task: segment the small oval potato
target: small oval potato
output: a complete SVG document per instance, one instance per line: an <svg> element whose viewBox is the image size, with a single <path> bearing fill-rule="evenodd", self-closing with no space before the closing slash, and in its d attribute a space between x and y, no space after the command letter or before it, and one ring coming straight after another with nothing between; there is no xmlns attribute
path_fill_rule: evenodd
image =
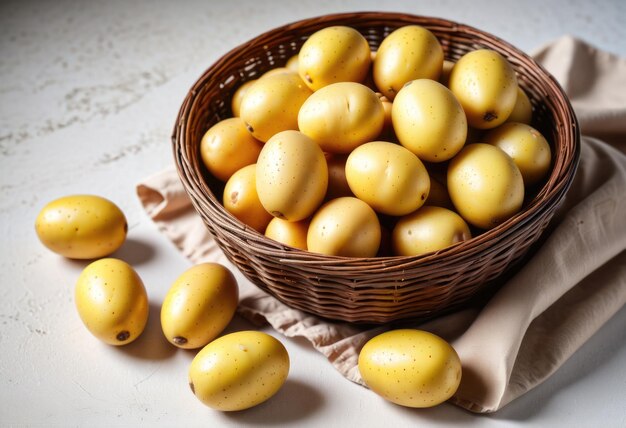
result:
<svg viewBox="0 0 626 428"><path fill-rule="evenodd" d="M104 258L91 263L82 271L77 281L75 289L75 304L80 317L87 329L98 339L111 345L125 345L137 339L143 331L147 322L149 306L146 290L141 279L131 266L123 261L112 258Z"/></svg>
<svg viewBox="0 0 626 428"><path fill-rule="evenodd" d="M347 181L345 168L347 157L346 155L332 154L326 154L329 179L327 192L325 198L326 201L346 196L354 196Z"/></svg>
<svg viewBox="0 0 626 428"><path fill-rule="evenodd" d="M476 143L465 146L463 150L450 161L447 174L447 186L449 194L457 211L468 223L483 229L490 229L500 224L514 215L521 209L524 198L524 182L519 169L511 158L503 150L488 144Z"/></svg>
<svg viewBox="0 0 626 428"><path fill-rule="evenodd" d="M245 94L250 87L258 80L253 79L248 81L247 81L242 84L238 87L233 95L231 102L231 109L234 117L240 117L240 109L242 100Z"/></svg>
<svg viewBox="0 0 626 428"><path fill-rule="evenodd" d="M532 121L532 105L526 93L518 86L518 91L516 101L513 110L505 122L513 122L522 123L530 125Z"/></svg>
<svg viewBox="0 0 626 428"><path fill-rule="evenodd" d="M257 187L256 177L257 165L253 164L245 167L234 173L225 185L223 196L223 204L225 209L245 224L256 230L260 233L264 233L265 228L272 218L272 215L265 210L259 198Z"/></svg>
<svg viewBox="0 0 626 428"><path fill-rule="evenodd" d="M307 251L307 233L309 225L309 222L305 220L292 222L275 217L274 217L268 225L265 232L265 236L276 241L286 245Z"/></svg>
<svg viewBox="0 0 626 428"><path fill-rule="evenodd" d="M330 84L340 82L363 82L371 65L371 55L369 45L365 37L353 28L344 26L332 26L321 29L310 36L301 47L298 58L299 75L312 90L316 91Z"/></svg>
<svg viewBox="0 0 626 428"><path fill-rule="evenodd" d="M117 250L125 241L128 228L126 219L122 211L112 202L102 197L94 195L72 195L57 199L49 203L39 212L35 224L36 233L41 242L50 250L65 257L76 259L92 259L106 256Z"/></svg>
<svg viewBox="0 0 626 428"><path fill-rule="evenodd" d="M189 384L192 391L201 402L214 409L222 411L237 411L255 406L267 400L277 393L286 381L290 366L289 355L281 342L268 334L257 331L239 331L221 337L207 344L193 359L189 371Z"/></svg>
<svg viewBox="0 0 626 428"><path fill-rule="evenodd" d="M425 331L409 329L400 329L385 332L369 340L361 350L358 360L359 371L366 385L373 391L387 400L400 405L415 408L433 407L449 399L457 390L461 380L462 368L460 359L453 347L440 337Z"/></svg>
<svg viewBox="0 0 626 428"><path fill-rule="evenodd" d="M551 150L549 144L540 132L527 124L510 122L488 132L484 139L485 143L491 144L501 149L511 157L521 172L525 185L530 186L535 184L542 180L546 176L549 171L551 163Z"/></svg>
<svg viewBox="0 0 626 428"><path fill-rule="evenodd" d="M485 49L479 49L468 53L459 59L453 68L449 80L449 87L461 104L467 116L468 123L473 127L480 129L491 129L505 122L513 110L516 102L518 91L517 78L514 70L507 60L496 51Z"/></svg>
<svg viewBox="0 0 626 428"><path fill-rule="evenodd" d="M265 142L277 133L286 130L298 130L298 113L302 105L312 92L297 74L290 72L284 72L262 77L247 90L241 102L240 115L245 123L248 130L256 139Z"/></svg>
<svg viewBox="0 0 626 428"><path fill-rule="evenodd" d="M171 286L163 302L160 315L163 332L168 341L179 348L192 349L204 346L219 335L229 323L233 317L237 308L239 295L237 282L231 271L221 264L215 263L203 263L194 266L182 273Z"/></svg>
<svg viewBox="0 0 626 428"><path fill-rule="evenodd" d="M320 145L325 152L346 154L365 142L371 141L379 135L383 127L385 119L384 108L380 99L371 89L359 83L349 82L342 82L329 85L317 91L305 101L298 115L298 123L300 131L308 136Z"/></svg>
<svg viewBox="0 0 626 428"><path fill-rule="evenodd" d="M204 135L201 141L200 150L202 160L207 169L218 179L225 182L237 171L245 166L255 163L262 148L262 143L254 138L247 130L245 124L241 118L235 117L222 120L211 127Z"/></svg>
<svg viewBox="0 0 626 428"><path fill-rule="evenodd" d="M444 58L443 50L436 36L426 28L415 25L408 25L395 30L384 39L378 49L373 66L373 76L377 87L388 99L393 101L396 95L407 82L418 79L426 79L437 80L442 70Z"/></svg>
<svg viewBox="0 0 626 428"><path fill-rule="evenodd" d="M414 256L436 251L446 248L454 244L471 238L471 233L467 224L458 214L448 209L435 206L424 206L416 211L400 218L393 229L392 236L392 246L395 255L406 256Z"/></svg>
<svg viewBox="0 0 626 428"><path fill-rule="evenodd" d="M330 201L323 205L314 215L309 226L307 237L307 247L309 251L329 255L352 257L372 257L376 255L381 241L381 228L377 215L369 205L358 198L350 197L342 197Z"/></svg>
<svg viewBox="0 0 626 428"><path fill-rule="evenodd" d="M323 152L319 145L302 133L297 131L283 131L273 136L264 146L257 161L256 180L259 199L265 209L274 216L290 221L298 221L307 218L319 207L326 193L328 184L328 172L327 163Z"/></svg>
<svg viewBox="0 0 626 428"><path fill-rule="evenodd" d="M376 212L397 216L407 214L414 211L424 204L428 196L430 187L430 178L423 164L417 156L402 146L387 142L375 141L359 146L348 157L346 164L346 177L351 190L355 196L369 204Z"/></svg>
<svg viewBox="0 0 626 428"><path fill-rule="evenodd" d="M393 103L392 112L393 126L397 137L401 144L415 154L422 160L432 162L442 162L450 159L458 153L464 145L467 137L467 120L462 107L452 92L441 84L433 80L419 79L407 83L398 93Z"/></svg>

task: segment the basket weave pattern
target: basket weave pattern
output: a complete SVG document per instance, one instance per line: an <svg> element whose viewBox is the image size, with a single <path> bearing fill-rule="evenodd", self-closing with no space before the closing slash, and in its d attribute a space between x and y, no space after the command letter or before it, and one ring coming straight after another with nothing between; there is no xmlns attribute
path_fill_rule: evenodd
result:
<svg viewBox="0 0 626 428"><path fill-rule="evenodd" d="M191 88L180 109L172 138L175 161L179 174L196 210L227 257L255 284L288 305L326 318L361 323L383 323L409 318L426 318L460 307L519 260L541 236L570 185L576 169L580 153L579 128L571 106L557 82L531 58L504 41L472 27L437 18L391 13L366 12L330 15L301 21L272 30L230 51L211 66ZM532 200L526 202L522 212L495 228L464 242L431 254L409 257L352 258L327 256L294 249L268 239L229 214L220 203L224 186L203 167L199 152L200 141L207 129L220 120L231 116L230 101L234 90L244 82L258 77L270 68L281 66L298 51L309 35L322 28L333 25L347 25L361 31L374 51L386 36L396 28L413 24L424 26L437 36L448 59L455 61L467 52L481 48L495 49L506 57L517 72L519 83L533 103L533 125L552 143L553 165L549 178Z"/></svg>

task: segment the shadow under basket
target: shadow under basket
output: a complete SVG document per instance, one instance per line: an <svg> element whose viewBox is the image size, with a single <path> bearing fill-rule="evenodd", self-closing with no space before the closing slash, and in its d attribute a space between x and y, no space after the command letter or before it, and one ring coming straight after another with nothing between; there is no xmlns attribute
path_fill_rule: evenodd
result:
<svg viewBox="0 0 626 428"><path fill-rule="evenodd" d="M572 182L580 155L580 133L574 112L565 94L555 79L530 57L497 37L468 26L443 19L394 13L365 12L328 15L296 22L267 32L233 49L208 68L190 90L181 107L172 137L174 156L178 172L195 208L218 244L232 263L257 286L291 307L329 319L360 323L386 323L403 319L428 318L462 307L504 274L522 258L543 233ZM516 70L520 86L526 91L533 105L533 126L543 133L552 148L552 170L545 184L526 200L523 211L489 231L440 251L421 256L405 257L351 258L320 255L288 247L267 238L230 215L221 204L223 184L209 174L202 162L199 149L202 136L215 123L232 115L230 108L231 97L238 86L272 68L284 65L311 34L327 26L344 25L355 28L364 35L374 51L389 33L399 27L414 24L427 28L437 36L448 59L455 61L467 52L482 48L494 49L504 55Z"/></svg>

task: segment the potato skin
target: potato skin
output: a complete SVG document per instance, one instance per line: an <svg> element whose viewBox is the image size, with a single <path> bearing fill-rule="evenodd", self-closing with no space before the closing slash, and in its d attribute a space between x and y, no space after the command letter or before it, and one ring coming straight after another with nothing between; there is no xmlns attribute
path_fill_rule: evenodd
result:
<svg viewBox="0 0 626 428"><path fill-rule="evenodd" d="M388 142L374 141L360 146L349 155L346 164L346 177L351 190L360 199L366 202L377 212L392 215L404 215L414 211L423 205L428 196L430 188L430 180L427 172L423 164L417 156L402 146Z"/></svg>
<svg viewBox="0 0 626 428"><path fill-rule="evenodd" d="M498 147L508 154L513 160L520 170L526 186L531 186L539 182L546 177L550 169L551 161L551 150L547 141L539 131L528 125L523 123L507 122L499 127L489 131L484 138L484 142Z"/></svg>
<svg viewBox="0 0 626 428"><path fill-rule="evenodd" d="M117 346L125 345L137 339L143 331L147 322L149 306L146 290L141 279L131 266L124 261L112 258L104 258L91 263L82 271L77 281L75 289L75 304L80 317L87 329L98 339L108 344Z"/></svg>
<svg viewBox="0 0 626 428"><path fill-rule="evenodd" d="M452 69L449 80L449 87L461 104L467 116L468 123L474 128L483 129L491 129L505 122L512 112L516 103L518 92L517 78L514 69L502 55L495 51L486 49L479 49L468 53L461 57Z"/></svg>
<svg viewBox="0 0 626 428"><path fill-rule="evenodd" d="M223 265L216 263L203 263L194 266L182 273L174 282L170 288L163 302L160 315L163 332L168 341L179 348L188 349L194 349L204 346L219 335L229 323L233 317L237 308L239 295L237 282L231 271Z"/></svg>
<svg viewBox="0 0 626 428"><path fill-rule="evenodd" d="M316 212L311 221L307 235L307 247L309 251L323 254L350 257L372 257L377 254L381 241L381 229L379 220L374 210L366 203L356 197L340 197L326 203Z"/></svg>
<svg viewBox="0 0 626 428"><path fill-rule="evenodd" d="M38 215L35 224L35 230L41 242L50 250L65 257L76 259L92 259L106 256L117 250L125 241L128 227L126 219L122 211L112 201L96 195L70 195L55 200L44 206Z"/></svg>
<svg viewBox="0 0 626 428"><path fill-rule="evenodd" d="M264 146L257 161L256 180L257 190L260 201L267 212L274 216L290 221L300 221L310 216L320 205L326 193L328 184L328 168L324 153L317 143L299 131L284 131L273 136Z"/></svg>
<svg viewBox="0 0 626 428"><path fill-rule="evenodd" d="M469 223L481 229L490 229L500 224L517 213L521 209L524 198L524 185L521 172L509 155L497 147L482 143L475 143L467 146L454 158L450 161L447 174L447 186L450 197L458 213Z"/></svg>
<svg viewBox="0 0 626 428"><path fill-rule="evenodd" d="M433 407L449 399L456 391L460 383L462 371L460 359L454 348L438 336L425 331L409 329L400 329L386 332L372 338L364 346L359 354L358 365L363 380L370 389L387 400L403 406L418 408Z"/></svg>
<svg viewBox="0 0 626 428"><path fill-rule="evenodd" d="M385 120L385 113L381 99L369 88L359 83L349 82L341 82L329 85L317 91L306 100L298 115L298 125L300 130L320 145L324 151L337 154L347 154L360 145L373 140L381 133Z"/></svg>
<svg viewBox="0 0 626 428"><path fill-rule="evenodd" d="M192 391L201 402L214 409L222 411L237 411L255 406L269 399L279 391L287 378L290 365L289 355L281 342L268 334L256 331L239 331L221 337L207 344L194 358L189 369L189 384Z"/></svg>
<svg viewBox="0 0 626 428"><path fill-rule="evenodd" d="M443 50L437 38L426 28L415 25L408 25L397 29L387 36L382 42L376 54L373 66L373 77L378 90L389 99L393 101L396 95L407 82L418 79L426 79L437 80L442 72L444 57Z"/></svg>
<svg viewBox="0 0 626 428"><path fill-rule="evenodd" d="M320 30L311 35L301 47L298 57L298 69L300 77L312 90L316 91L330 84L340 82L364 82L371 64L371 54L369 45L365 37L353 28L344 26L331 26Z"/></svg>
<svg viewBox="0 0 626 428"><path fill-rule="evenodd" d="M451 91L441 84L435 81L426 79L421 79L408 82L398 93L392 107L392 119L395 132L401 144L415 154L422 160L430 162L441 162L449 160L461 150L465 143L468 129L466 116L461 105Z"/></svg>

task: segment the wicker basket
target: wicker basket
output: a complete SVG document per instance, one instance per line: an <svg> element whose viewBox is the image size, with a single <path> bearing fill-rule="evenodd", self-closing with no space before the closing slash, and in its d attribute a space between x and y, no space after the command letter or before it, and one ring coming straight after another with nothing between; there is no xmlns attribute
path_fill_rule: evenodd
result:
<svg viewBox="0 0 626 428"><path fill-rule="evenodd" d="M557 82L529 56L496 37L474 28L442 19L394 13L367 12L330 15L300 21L269 31L230 51L210 67L193 86L182 104L172 136L174 155L179 174L195 208L226 255L251 281L289 306L330 319L362 323L383 323L410 318L428 318L462 306L519 261L542 234L572 181L580 156L580 138L578 125L572 107ZM489 48L500 52L509 60L518 74L520 86L527 92L534 108L534 126L542 132L551 143L553 151L553 169L546 184L526 203L523 211L497 227L471 239L435 253L412 257L350 258L325 256L291 248L266 238L230 215L220 203L223 185L209 174L203 165L199 153L201 137L207 129L221 119L231 116L230 99L235 89L245 81L255 78L267 70L284 64L313 32L330 25L348 25L360 31L368 40L372 49L376 49L385 36L398 27L412 24L421 25L431 30L438 38L448 59L455 60L470 50Z"/></svg>

